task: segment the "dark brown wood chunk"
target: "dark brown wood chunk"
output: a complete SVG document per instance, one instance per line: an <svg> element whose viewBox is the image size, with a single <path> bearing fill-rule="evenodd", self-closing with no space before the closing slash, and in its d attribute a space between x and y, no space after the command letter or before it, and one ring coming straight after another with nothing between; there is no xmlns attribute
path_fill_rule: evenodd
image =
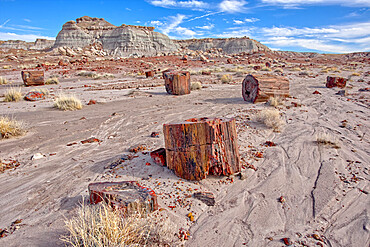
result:
<svg viewBox="0 0 370 247"><path fill-rule="evenodd" d="M23 81L26 87L27 86L31 86L44 85L44 71L32 70L28 71L22 71L21 73Z"/></svg>
<svg viewBox="0 0 370 247"><path fill-rule="evenodd" d="M191 86L190 79L190 73L187 71L168 71L163 73L163 76L165 80L165 87L168 94L177 95L179 95L190 94L191 90L190 91Z"/></svg>

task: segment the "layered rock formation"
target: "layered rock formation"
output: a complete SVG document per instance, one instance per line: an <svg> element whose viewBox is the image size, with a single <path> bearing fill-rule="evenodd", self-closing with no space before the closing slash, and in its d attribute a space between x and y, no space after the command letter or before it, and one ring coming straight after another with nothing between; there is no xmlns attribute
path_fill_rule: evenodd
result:
<svg viewBox="0 0 370 247"><path fill-rule="evenodd" d="M222 49L224 53L231 54L235 54L244 52L247 53L253 53L265 51L269 51L270 50L267 46L263 45L257 41L246 37L241 38L237 38L215 39L210 38L204 39L200 39L182 40L176 41L182 48L197 51L197 50L206 51L212 49Z"/></svg>
<svg viewBox="0 0 370 247"><path fill-rule="evenodd" d="M6 41L1 44L0 43L0 48L7 49L18 49L29 50L27 49L40 50L48 49L52 47L53 47L55 41L54 40L38 39L34 42L29 42L18 40L10 40Z"/></svg>
<svg viewBox="0 0 370 247"><path fill-rule="evenodd" d="M178 50L178 45L169 39L166 35L152 31L155 29L151 27L132 26L130 25L123 25L119 27L113 25L109 23L102 18L93 18L85 16L77 19L74 21L70 21L64 24L62 29L57 36L54 48L63 47L82 48L95 43L100 43L105 51L107 51L110 55L121 56L128 56L133 54L142 55L155 55L159 53L166 53L173 52Z"/></svg>

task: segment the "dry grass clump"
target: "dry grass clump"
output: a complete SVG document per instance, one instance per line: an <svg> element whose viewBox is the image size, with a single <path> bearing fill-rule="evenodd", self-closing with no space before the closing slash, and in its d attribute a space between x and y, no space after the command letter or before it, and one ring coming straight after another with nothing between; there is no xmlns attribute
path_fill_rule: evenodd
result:
<svg viewBox="0 0 370 247"><path fill-rule="evenodd" d="M150 216L144 217L139 214L123 217L119 211L113 209L106 204L102 203L98 205L84 205L83 202L78 209L75 217L65 221L66 228L69 232L69 236L62 236L61 240L67 243L68 245L78 247L82 246L86 247L97 246L101 247L122 246L146 246L151 245L162 246L170 246L171 239L170 234L170 227L168 224L156 222L155 218Z"/></svg>
<svg viewBox="0 0 370 247"><path fill-rule="evenodd" d="M4 101L7 102L16 102L22 99L22 95L21 90L20 88L12 88L8 89L5 93L5 97Z"/></svg>
<svg viewBox="0 0 370 247"><path fill-rule="evenodd" d="M352 76L360 76L362 74L355 72L350 75Z"/></svg>
<svg viewBox="0 0 370 247"><path fill-rule="evenodd" d="M281 119L279 110L275 109L263 109L262 111L258 113L256 117L257 121L262 122L268 127L273 129L275 132L279 132L282 128L284 125L284 121Z"/></svg>
<svg viewBox="0 0 370 247"><path fill-rule="evenodd" d="M261 68L261 71L272 71L272 69L268 67L264 66Z"/></svg>
<svg viewBox="0 0 370 247"><path fill-rule="evenodd" d="M5 65L4 64L3 69L11 69L13 67L10 65Z"/></svg>
<svg viewBox="0 0 370 247"><path fill-rule="evenodd" d="M56 77L52 77L48 79L45 81L45 84L49 85L52 84L59 84L59 79Z"/></svg>
<svg viewBox="0 0 370 247"><path fill-rule="evenodd" d="M8 84L9 83L7 79L0 76L0 85Z"/></svg>
<svg viewBox="0 0 370 247"><path fill-rule="evenodd" d="M331 134L325 132L321 132L316 135L316 142L320 145L330 146L330 147L338 149L340 148L339 141L336 137Z"/></svg>
<svg viewBox="0 0 370 247"><path fill-rule="evenodd" d="M278 97L270 97L268 101L267 102L268 105L275 107L279 105L282 105L282 98Z"/></svg>
<svg viewBox="0 0 370 247"><path fill-rule="evenodd" d="M36 88L38 89L33 89L29 92L39 92L45 95L46 96L48 96L50 93L48 89L46 88Z"/></svg>
<svg viewBox="0 0 370 247"><path fill-rule="evenodd" d="M5 138L5 139L23 135L27 132L25 126L23 122L14 120L7 117L0 117L0 139Z"/></svg>
<svg viewBox="0 0 370 247"><path fill-rule="evenodd" d="M221 82L225 84L231 82L232 78L232 75L228 74L226 74L222 76L220 80L221 80Z"/></svg>
<svg viewBox="0 0 370 247"><path fill-rule="evenodd" d="M294 68L289 69L292 71L302 71L302 69L298 67L294 67Z"/></svg>
<svg viewBox="0 0 370 247"><path fill-rule="evenodd" d="M61 95L55 100L54 105L54 107L63 110L78 110L82 109L82 104L80 100L74 96L70 95Z"/></svg>
<svg viewBox="0 0 370 247"><path fill-rule="evenodd" d="M77 76L81 76L88 77L94 79L110 78L114 78L114 75L109 73L107 73L99 74L93 71L81 71L76 74ZM143 75L143 73L138 74L141 75Z"/></svg>
<svg viewBox="0 0 370 247"><path fill-rule="evenodd" d="M196 90L198 90L202 88L202 83L198 81L196 82L191 82L191 91Z"/></svg>

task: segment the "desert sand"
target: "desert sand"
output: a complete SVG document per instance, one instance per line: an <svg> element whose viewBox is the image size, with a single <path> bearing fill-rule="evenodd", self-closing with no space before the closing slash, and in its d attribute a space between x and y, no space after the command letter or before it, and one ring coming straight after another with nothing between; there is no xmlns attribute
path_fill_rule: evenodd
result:
<svg viewBox="0 0 370 247"><path fill-rule="evenodd" d="M369 64L362 64L345 71L346 63L334 65L340 69L334 75L349 78L346 95L337 95L339 88L325 88L327 74L320 71L324 63L309 67L306 75L288 68L283 68L283 73L290 81L290 97L283 100L282 105L276 106L285 124L280 132L275 132L255 119L256 114L265 108L275 108L264 103L253 104L244 101L241 92L241 83L246 73L233 73L233 80L227 84L220 84L217 75L229 73L224 71L205 75L193 74L190 80L203 82L203 88L182 96L174 96L166 93L160 73L154 78L124 73L134 66L120 65L121 70L115 65L104 64L107 71L114 74L115 78L96 80L75 76L76 70L60 78L60 85L44 85L51 93L47 99L35 102L0 102L0 114L26 123L29 132L24 136L0 141L0 160L18 160L20 166L0 174L0 228L4 229L17 219L23 219L17 230L0 240L0 246L65 246L59 237L67 232L64 226L64 220L73 216L76 208L82 200L88 201L87 184L94 182L134 180L156 192L160 209L160 217L167 218L172 222L174 235L181 229L190 231L190 240L181 241L174 236L173 246L285 246L284 239L288 237L293 246L368 246L370 241L369 200L370 123L369 92L358 90L369 86L369 77L364 74L370 70ZM212 177L199 181L189 181L179 178L171 171L154 163L148 152L164 146L162 127L165 123L175 122L197 117L220 117L235 118L237 122L238 142L243 168L241 173L228 177ZM61 92L74 94L84 103L83 109L76 111L61 111L52 107L54 98ZM23 87L19 69L11 70L1 69L0 75L9 79L13 84L0 85L0 96L11 86L22 86L23 94L36 87ZM138 152L133 158L111 169L109 166L125 154L131 154L128 149L138 145L145 145L149 151ZM339 149L316 143L316 134L326 132L338 139ZM190 196L196 191L213 192L217 203L211 207ZM214 67L222 67L223 60L213 64L197 62L187 64L185 69L198 70ZM90 137L98 138L102 142L83 144L79 142ZM56 67L45 72L48 76L61 69ZM160 132L159 138L149 137L153 131ZM263 145L267 141L275 142L276 146L270 147ZM173 56L172 60L181 65L181 57ZM31 159L37 152L45 156L39 159ZM192 223L187 216L190 211L196 219ZM98 104L86 105L90 99L96 100ZM172 62L162 65L162 69L173 66ZM272 71L251 71L255 73L277 73ZM126 88L121 85L138 85L137 88ZM302 66L301 61L297 62L290 67ZM228 63L225 68L237 66ZM262 154L261 158L256 157L258 152ZM354 71L360 74L353 76ZM137 62L141 59L131 59Z"/></svg>

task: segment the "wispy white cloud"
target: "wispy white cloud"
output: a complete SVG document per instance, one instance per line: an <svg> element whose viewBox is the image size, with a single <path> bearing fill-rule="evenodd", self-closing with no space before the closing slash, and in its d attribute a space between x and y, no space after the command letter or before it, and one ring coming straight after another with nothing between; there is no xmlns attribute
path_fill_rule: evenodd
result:
<svg viewBox="0 0 370 247"><path fill-rule="evenodd" d="M220 11L229 13L233 13L242 12L246 10L245 4L246 6L247 2L243 0L223 0L219 5L219 7Z"/></svg>
<svg viewBox="0 0 370 247"><path fill-rule="evenodd" d="M260 19L256 18L247 18L243 20L248 23L252 23L260 21Z"/></svg>
<svg viewBox="0 0 370 247"><path fill-rule="evenodd" d="M183 1L169 0L152 0L149 2L153 5L166 8L206 8L209 6L208 3L202 1L194 0Z"/></svg>
<svg viewBox="0 0 370 247"><path fill-rule="evenodd" d="M262 2L268 4L273 5L290 6L295 7L293 6L310 5L338 5L356 7L370 7L370 1L368 0L262 0Z"/></svg>
<svg viewBox="0 0 370 247"><path fill-rule="evenodd" d="M49 37L40 35L32 34L20 34L0 32L0 40L21 40L29 42L33 42L37 39L44 39L53 40L56 38L52 37Z"/></svg>
<svg viewBox="0 0 370 247"><path fill-rule="evenodd" d="M23 21L30 23L31 21L32 20L26 18L22 20L25 20Z"/></svg>
<svg viewBox="0 0 370 247"><path fill-rule="evenodd" d="M243 24L244 24L244 21L237 20L233 20L234 24L238 25Z"/></svg>
<svg viewBox="0 0 370 247"><path fill-rule="evenodd" d="M182 38L193 38L193 37L202 35L204 33L201 31L196 31L190 28L180 26L187 18L187 16L180 14L175 15L177 16L170 16L167 21L151 21L150 24L151 24L158 28L158 30L167 35L171 38L177 39Z"/></svg>
<svg viewBox="0 0 370 247"><path fill-rule="evenodd" d="M195 28L206 30L210 30L214 28L214 24L208 24L210 25L198 26Z"/></svg>

